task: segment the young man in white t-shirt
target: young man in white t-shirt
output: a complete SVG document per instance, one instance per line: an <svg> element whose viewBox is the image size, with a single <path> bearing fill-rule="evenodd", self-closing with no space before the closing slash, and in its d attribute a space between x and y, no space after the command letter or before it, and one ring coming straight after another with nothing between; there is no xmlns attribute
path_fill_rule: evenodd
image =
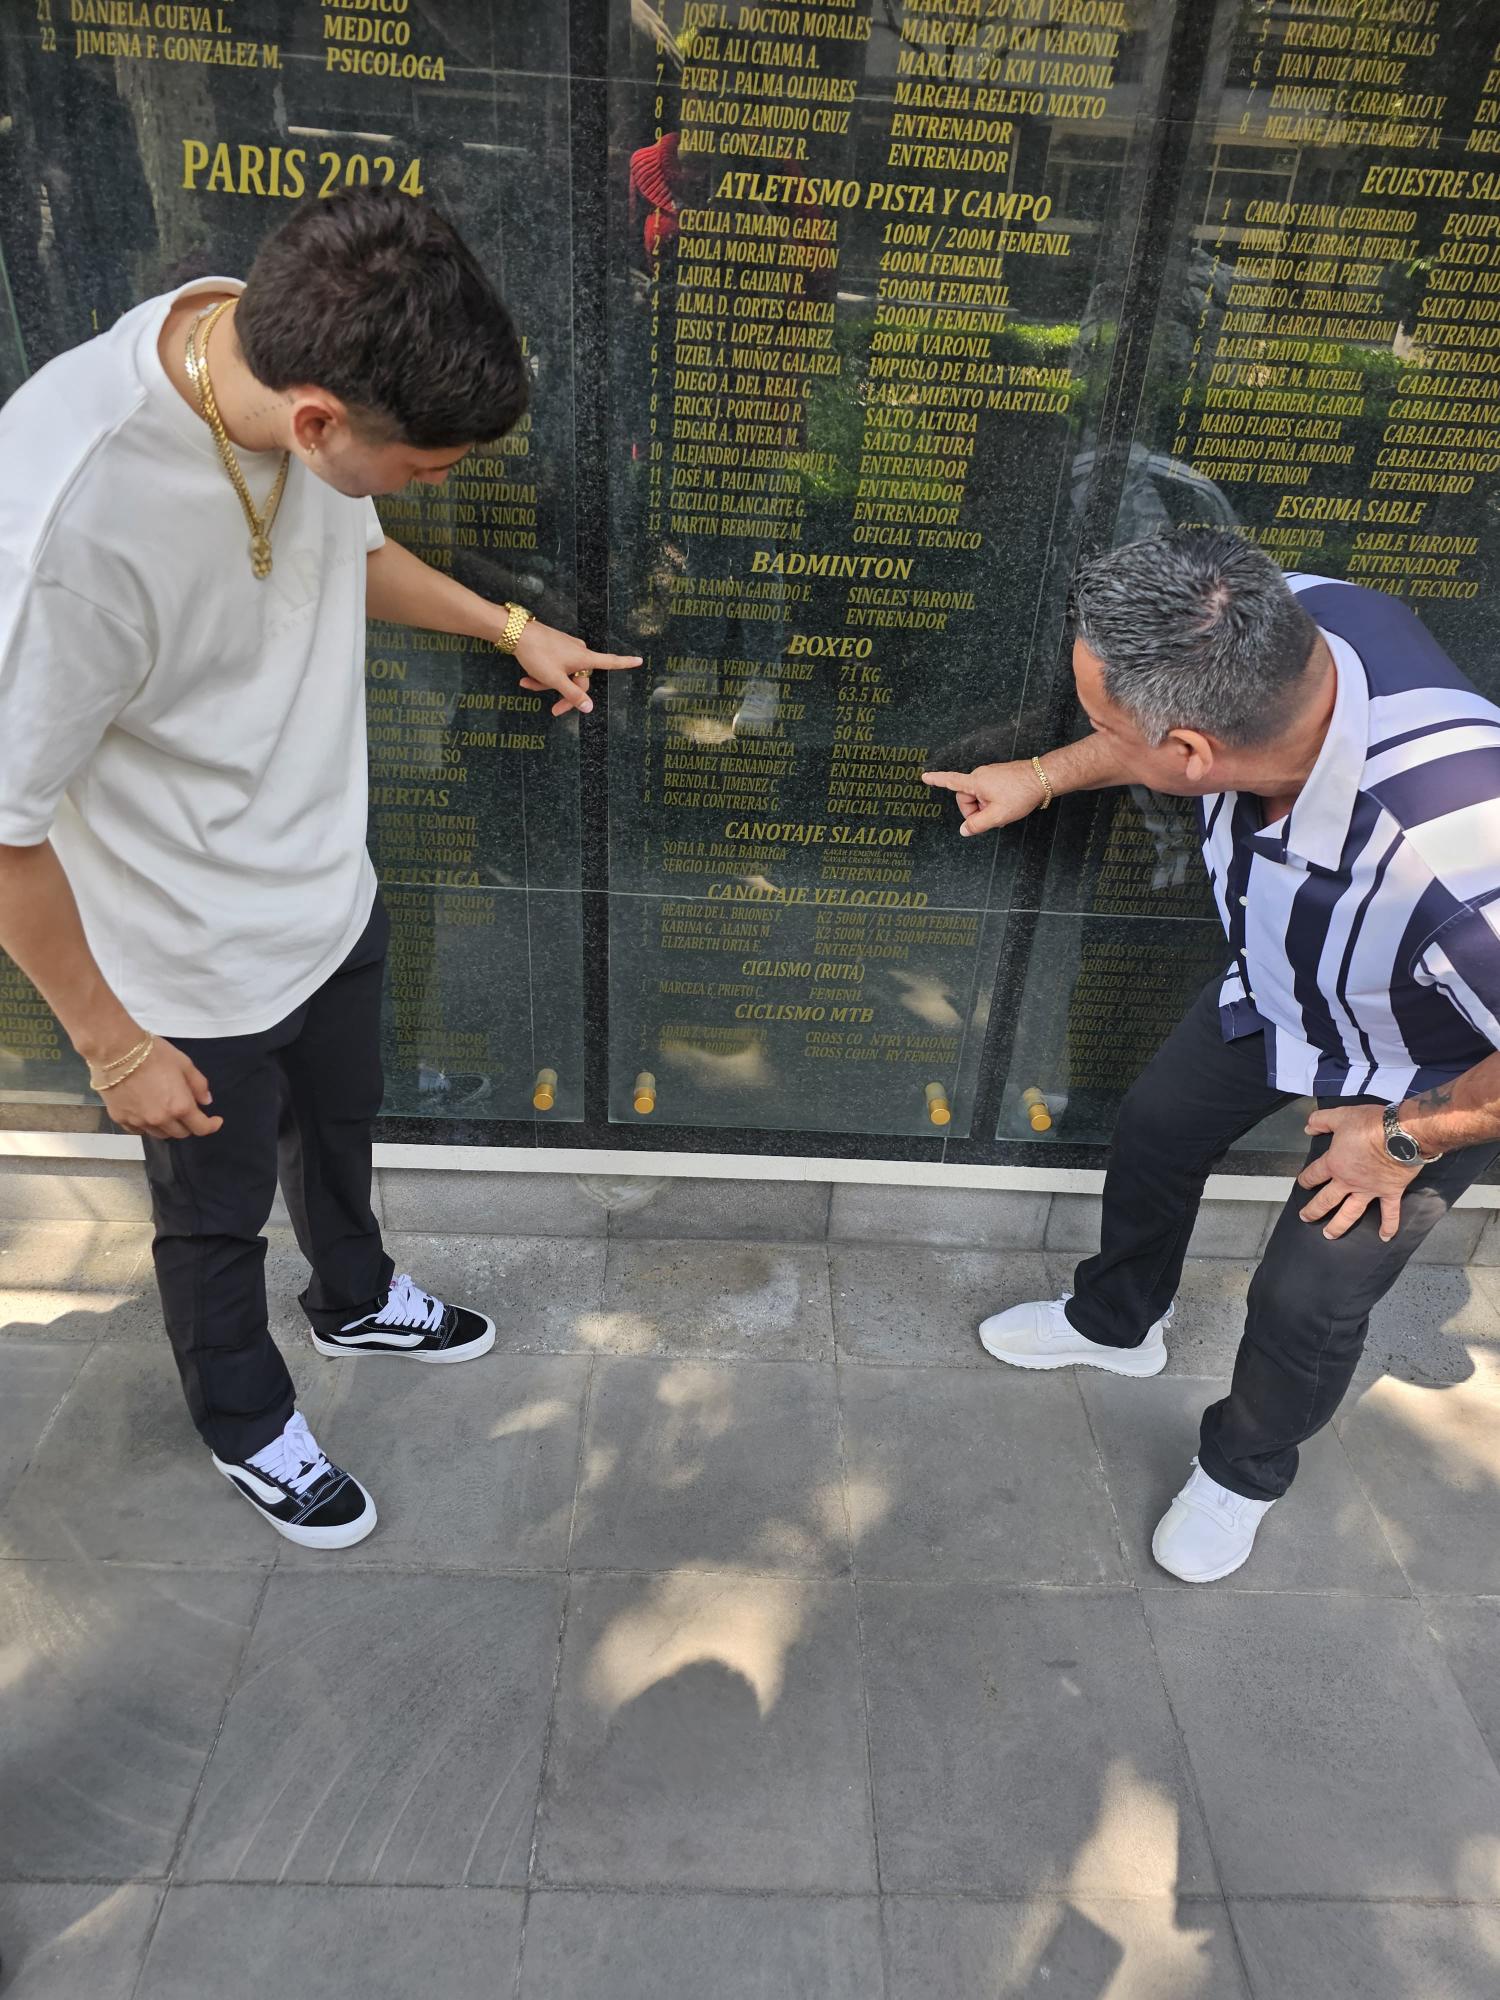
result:
<svg viewBox="0 0 1500 2000"><path fill-rule="evenodd" d="M267 1326L262 1233L279 1178L313 1278L302 1300L318 1351L460 1362L493 1346L494 1326L483 1313L445 1305L392 1271L370 1203L372 1126L382 1094L377 1028L387 924L366 850L365 615L489 641L519 661L522 687L555 695L553 714L590 709L590 670L637 665L487 601L384 539L369 496L442 480L469 448L509 431L526 408L526 368L507 312L456 233L429 207L387 190L358 190L302 209L264 245L246 284L212 278L135 308L110 331L47 365L0 410L0 943L35 983L72 1039L117 1125L145 1139L162 1305L191 1413L219 1469L282 1535L307 1546L347 1547L376 1525L370 1494L319 1451Z"/></svg>

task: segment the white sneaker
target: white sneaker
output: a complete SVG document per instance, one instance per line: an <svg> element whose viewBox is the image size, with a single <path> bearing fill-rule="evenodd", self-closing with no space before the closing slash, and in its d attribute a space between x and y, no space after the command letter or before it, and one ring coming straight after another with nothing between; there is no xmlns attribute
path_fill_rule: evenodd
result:
<svg viewBox="0 0 1500 2000"><path fill-rule="evenodd" d="M1259 1501L1233 1493L1204 1473L1195 1456L1191 1476L1156 1528L1151 1550L1158 1565L1184 1582L1201 1583L1216 1581L1238 1570L1251 1555L1258 1527L1274 1501Z"/></svg>
<svg viewBox="0 0 1500 2000"><path fill-rule="evenodd" d="M1028 1302L987 1318L979 1327L979 1337L986 1351L999 1361L1022 1368L1049 1369L1078 1365L1094 1366L1129 1377L1151 1377L1161 1372L1168 1358L1163 1335L1173 1316L1175 1305L1151 1326L1143 1342L1135 1348L1117 1348L1091 1341L1068 1322L1064 1309L1070 1293L1056 1300Z"/></svg>

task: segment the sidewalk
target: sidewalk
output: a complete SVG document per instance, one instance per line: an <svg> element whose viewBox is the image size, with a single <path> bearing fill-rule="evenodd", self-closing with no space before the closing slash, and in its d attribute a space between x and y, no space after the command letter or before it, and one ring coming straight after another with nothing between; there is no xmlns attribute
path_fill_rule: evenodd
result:
<svg viewBox="0 0 1500 2000"><path fill-rule="evenodd" d="M27 1223L0 1232L0 1683L6 1703L0 1819L0 1992L30 2000L398 2000L1010 2000L1494 2000L1500 1964L1500 1271L1416 1265L1379 1318L1357 1398L1307 1451L1296 1492L1269 1516L1253 1564L1228 1584L1190 1591L1151 1566L1149 1532L1188 1468L1198 1412L1228 1375L1248 1266L1200 1260L1184 1282L1168 1374L1152 1382L1003 1371L973 1338L981 1313L1066 1284L1066 1261L1039 1253L577 1238L392 1237L392 1254L426 1286L497 1312L501 1352L461 1370L318 1359L300 1331L301 1258L279 1233L267 1266L276 1322L318 1438L375 1491L381 1526L348 1555L314 1556L276 1540L213 1472L187 1421L153 1299L145 1232L136 1224Z"/></svg>

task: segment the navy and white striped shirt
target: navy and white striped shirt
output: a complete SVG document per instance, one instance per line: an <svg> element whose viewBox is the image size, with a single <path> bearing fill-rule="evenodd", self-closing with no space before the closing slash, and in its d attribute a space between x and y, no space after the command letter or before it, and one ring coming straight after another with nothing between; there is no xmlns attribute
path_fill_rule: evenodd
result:
<svg viewBox="0 0 1500 2000"><path fill-rule="evenodd" d="M1460 1074L1500 1048L1500 710L1477 693L1408 608L1381 593L1314 575L1287 578L1322 631L1337 666L1337 695L1327 738L1305 786L1286 817L1264 826L1258 798L1226 792L1200 801L1205 861L1234 956L1219 998L1226 1040L1265 1030L1268 1079L1293 1094L1370 1097L1390 1103Z"/></svg>

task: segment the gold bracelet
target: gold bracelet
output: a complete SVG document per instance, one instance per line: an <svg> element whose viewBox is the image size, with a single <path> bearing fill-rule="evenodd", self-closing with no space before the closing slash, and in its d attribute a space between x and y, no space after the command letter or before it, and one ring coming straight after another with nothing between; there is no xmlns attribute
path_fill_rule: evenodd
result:
<svg viewBox="0 0 1500 2000"><path fill-rule="evenodd" d="M1039 756L1033 756L1030 760L1031 766L1041 786L1043 793L1042 805L1037 810L1046 811L1054 801L1054 788L1041 763Z"/></svg>
<svg viewBox="0 0 1500 2000"><path fill-rule="evenodd" d="M149 1033L119 1057L90 1065L90 1077L108 1077L111 1072L120 1070L141 1055L148 1047L152 1038Z"/></svg>
<svg viewBox="0 0 1500 2000"><path fill-rule="evenodd" d="M522 605L508 601L505 607L508 614L505 626L495 643L499 651L508 656L514 656L521 636L534 615Z"/></svg>
<svg viewBox="0 0 1500 2000"><path fill-rule="evenodd" d="M90 1086L100 1094L116 1087L143 1066L154 1050L155 1038L149 1034L129 1054L101 1066L90 1065ZM108 1074L116 1070L119 1074Z"/></svg>

